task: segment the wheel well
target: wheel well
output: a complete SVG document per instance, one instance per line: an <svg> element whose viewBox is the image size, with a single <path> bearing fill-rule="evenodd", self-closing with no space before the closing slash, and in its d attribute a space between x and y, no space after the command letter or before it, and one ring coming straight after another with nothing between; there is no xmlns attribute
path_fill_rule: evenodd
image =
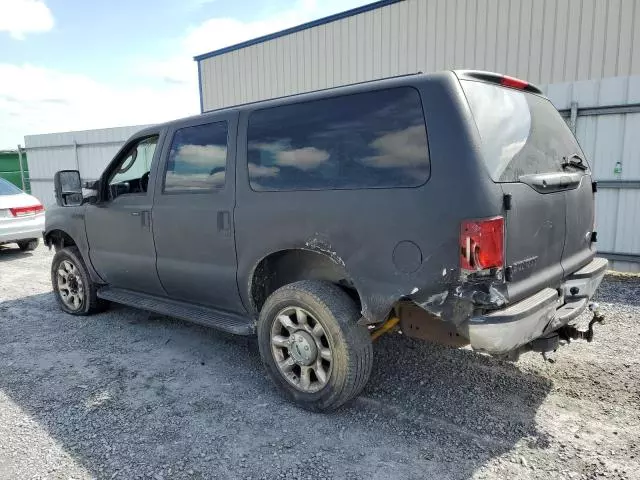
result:
<svg viewBox="0 0 640 480"><path fill-rule="evenodd" d="M359 309L362 310L362 303L359 294L345 268L338 264L327 255L304 249L293 249L273 253L261 260L255 268L251 279L250 296L253 309L258 314L269 295L282 286L301 280L324 280L335 284L342 288L357 304Z"/></svg>
<svg viewBox="0 0 640 480"><path fill-rule="evenodd" d="M76 246L76 243L71 236L70 236L65 232L61 230L53 230L45 235L45 244L50 247L53 246L56 250L56 251L66 247L72 246Z"/></svg>

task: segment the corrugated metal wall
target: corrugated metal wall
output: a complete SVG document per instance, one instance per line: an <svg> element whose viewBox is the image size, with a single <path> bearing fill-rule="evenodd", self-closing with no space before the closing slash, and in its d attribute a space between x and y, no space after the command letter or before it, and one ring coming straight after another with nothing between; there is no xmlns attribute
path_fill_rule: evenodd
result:
<svg viewBox="0 0 640 480"><path fill-rule="evenodd" d="M25 148L27 152L28 163L31 179L32 194L38 198L46 206L54 204L55 200L53 184L53 177L56 172L64 169L79 170L83 180L93 180L98 178L104 169L127 139L146 126L128 126L107 129L93 130L25 136Z"/></svg>
<svg viewBox="0 0 640 480"><path fill-rule="evenodd" d="M457 68L497 71L542 84L640 74L640 0L406 0L389 5L199 61L203 111L226 106L418 71L428 72Z"/></svg>
<svg viewBox="0 0 640 480"><path fill-rule="evenodd" d="M598 234L598 250L615 253L619 255L640 256L640 109L635 108L635 113L615 113L580 115L580 110L595 107L640 104L640 76L632 76L549 85L543 89L559 110L570 110L572 101L577 103L576 135L592 167L595 178L600 184L596 197L596 222ZM613 268L624 271L640 271L640 263L614 261ZM616 173L616 165L620 161L621 172Z"/></svg>

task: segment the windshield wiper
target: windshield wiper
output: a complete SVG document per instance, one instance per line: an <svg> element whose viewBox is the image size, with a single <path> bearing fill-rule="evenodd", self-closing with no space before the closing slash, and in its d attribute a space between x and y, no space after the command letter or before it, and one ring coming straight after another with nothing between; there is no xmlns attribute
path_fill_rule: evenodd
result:
<svg viewBox="0 0 640 480"><path fill-rule="evenodd" d="M580 169L584 171L588 170L588 168L581 156L577 154L573 154L563 158L563 162L561 163L561 167L564 168L571 166Z"/></svg>

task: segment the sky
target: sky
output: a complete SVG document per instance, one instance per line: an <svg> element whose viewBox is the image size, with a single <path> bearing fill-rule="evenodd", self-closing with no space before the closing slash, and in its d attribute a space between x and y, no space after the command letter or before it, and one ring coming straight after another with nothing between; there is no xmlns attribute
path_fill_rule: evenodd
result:
<svg viewBox="0 0 640 480"><path fill-rule="evenodd" d="M199 113L197 67L194 56L366 4L373 0L114 0L107 1L66 0L0 0L0 149L15 149L18 144L24 145L24 135L154 123Z"/></svg>

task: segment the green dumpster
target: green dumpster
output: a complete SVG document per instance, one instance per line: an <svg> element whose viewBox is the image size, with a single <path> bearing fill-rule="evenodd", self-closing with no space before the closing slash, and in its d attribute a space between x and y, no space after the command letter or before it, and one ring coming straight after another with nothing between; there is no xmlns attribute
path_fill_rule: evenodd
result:
<svg viewBox="0 0 640 480"><path fill-rule="evenodd" d="M20 155L17 150L2 150L0 153L0 177L9 181L30 194L30 186L28 168L26 156L23 150L22 155L22 167L21 169Z"/></svg>

